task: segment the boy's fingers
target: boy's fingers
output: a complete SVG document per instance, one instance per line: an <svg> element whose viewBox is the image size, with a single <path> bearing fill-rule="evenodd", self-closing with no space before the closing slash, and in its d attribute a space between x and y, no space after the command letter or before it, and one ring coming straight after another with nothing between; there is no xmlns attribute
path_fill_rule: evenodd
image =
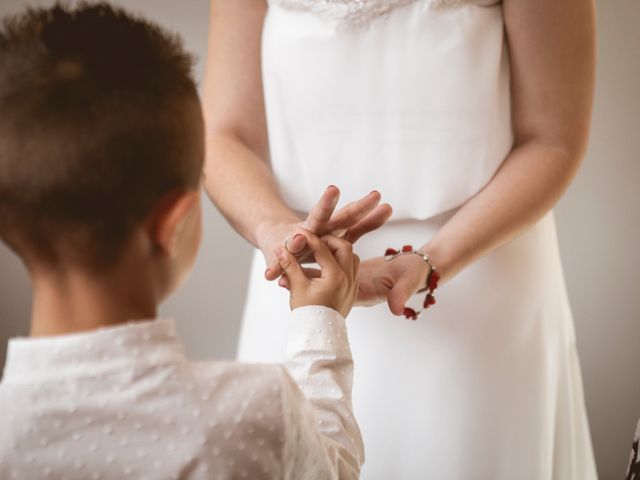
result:
<svg viewBox="0 0 640 480"><path fill-rule="evenodd" d="M296 257L289 252L282 246L276 249L276 254L278 258L280 266L287 277L289 288L296 288L307 282L307 279Z"/></svg>
<svg viewBox="0 0 640 480"><path fill-rule="evenodd" d="M302 269L307 279L319 278L321 275L320 269L312 268L303 267ZM282 275L278 281L278 285L284 288L290 289L290 287L288 279L286 275Z"/></svg>
<svg viewBox="0 0 640 480"><path fill-rule="evenodd" d="M319 278L321 277L321 272L319 269L315 268L311 268L303 267L302 269L308 279Z"/></svg>
<svg viewBox="0 0 640 480"><path fill-rule="evenodd" d="M356 254L354 254L353 257L353 277L356 278L359 272L360 262L361 262L360 257Z"/></svg>
<svg viewBox="0 0 640 480"><path fill-rule="evenodd" d="M327 188L318 202L311 210L304 224L304 228L313 232L322 234L326 231L327 225L332 216L338 202L340 196L340 192L338 188L332 185Z"/></svg>
<svg viewBox="0 0 640 480"><path fill-rule="evenodd" d="M347 241L331 235L322 236L322 241L326 242L340 267L350 278L353 278L354 267L353 260L353 245Z"/></svg>
<svg viewBox="0 0 640 480"><path fill-rule="evenodd" d="M328 274L333 274L341 268L331 251L328 245L314 234L312 232L308 232L304 235L307 237L307 249L314 255L316 262L321 266L321 276L324 277Z"/></svg>

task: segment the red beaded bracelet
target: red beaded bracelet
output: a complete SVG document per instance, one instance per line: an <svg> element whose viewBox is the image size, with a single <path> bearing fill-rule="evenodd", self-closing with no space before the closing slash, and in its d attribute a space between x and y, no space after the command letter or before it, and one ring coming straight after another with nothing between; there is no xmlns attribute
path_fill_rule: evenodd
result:
<svg viewBox="0 0 640 480"><path fill-rule="evenodd" d="M405 307L403 313L407 319L416 320L424 310L436 303L434 295L434 292L437 288L440 275L428 256L419 251L414 250L411 245L404 245L400 251L392 248L387 248L384 255L386 261L390 261L402 255L411 254L415 254L421 257L429 266L429 272L427 276L424 288L420 289L417 293L428 292L423 303L423 308L417 311L409 307Z"/></svg>

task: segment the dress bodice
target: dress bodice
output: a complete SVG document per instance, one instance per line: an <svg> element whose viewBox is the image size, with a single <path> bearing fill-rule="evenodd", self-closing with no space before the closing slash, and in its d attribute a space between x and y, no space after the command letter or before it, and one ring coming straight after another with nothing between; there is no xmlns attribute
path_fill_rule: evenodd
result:
<svg viewBox="0 0 640 480"><path fill-rule="evenodd" d="M312 12L337 25L349 28L366 27L375 19L386 15L396 9L413 3L418 0L270 0L271 4L277 5L287 8ZM437 9L442 8L453 8L469 4L487 6L499 3L502 0L428 0L429 7Z"/></svg>
<svg viewBox="0 0 640 480"><path fill-rule="evenodd" d="M301 212L308 211L329 183L341 187L344 199L356 199L377 188L394 209L394 219L425 219L464 203L488 183L512 147L509 66L501 5L492 0L272 0L264 25L262 43L262 73L272 169L286 204Z"/></svg>

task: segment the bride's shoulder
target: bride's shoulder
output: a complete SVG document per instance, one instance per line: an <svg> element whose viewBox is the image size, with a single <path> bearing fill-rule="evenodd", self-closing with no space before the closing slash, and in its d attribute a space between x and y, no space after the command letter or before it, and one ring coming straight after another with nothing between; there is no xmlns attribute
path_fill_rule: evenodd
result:
<svg viewBox="0 0 640 480"><path fill-rule="evenodd" d="M394 10L415 3L426 3L432 8L452 8L472 4L486 6L497 4L502 0L268 0L269 4L291 9L307 11L318 15L336 24L354 27L361 27L366 26L374 19L388 14Z"/></svg>

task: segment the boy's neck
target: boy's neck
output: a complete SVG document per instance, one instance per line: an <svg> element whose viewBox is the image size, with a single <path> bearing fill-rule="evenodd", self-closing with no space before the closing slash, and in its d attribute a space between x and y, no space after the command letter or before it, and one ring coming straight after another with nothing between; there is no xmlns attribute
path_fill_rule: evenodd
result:
<svg viewBox="0 0 640 480"><path fill-rule="evenodd" d="M111 326L134 320L152 319L156 317L157 305L153 284L143 270L133 274L129 271L126 276L113 271L108 274L93 274L80 270L67 270L63 272L32 273L33 294L31 330L30 336L45 336L66 334L91 330L106 326Z"/></svg>

